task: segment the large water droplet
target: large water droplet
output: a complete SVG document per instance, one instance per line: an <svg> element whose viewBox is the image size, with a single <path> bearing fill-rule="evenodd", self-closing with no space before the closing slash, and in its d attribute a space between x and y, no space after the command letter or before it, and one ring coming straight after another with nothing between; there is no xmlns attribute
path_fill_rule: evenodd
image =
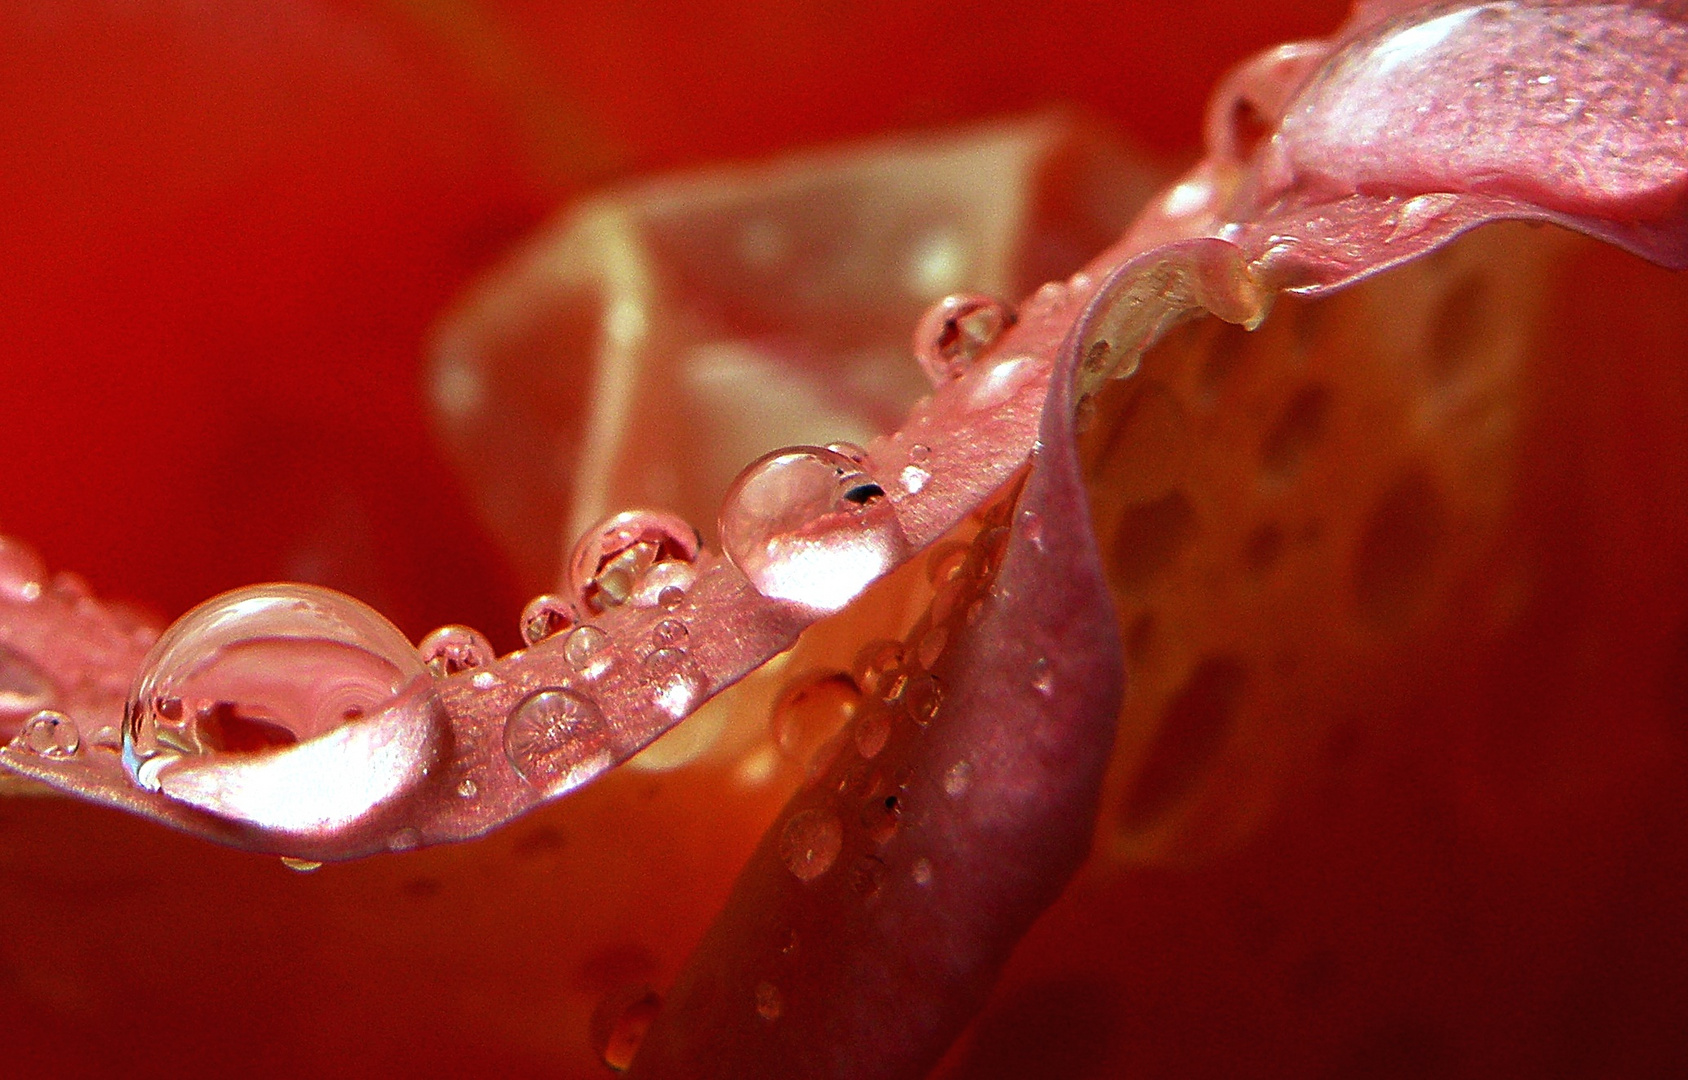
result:
<svg viewBox="0 0 1688 1080"><path fill-rule="evenodd" d="M226 593L198 606L175 623L152 648L132 690L124 735L124 758L134 779L156 790L160 770L184 758L204 755L245 754L294 746L372 714L427 674L421 659L402 634L374 610L345 595L306 584L258 585Z"/></svg>
<svg viewBox="0 0 1688 1080"><path fill-rule="evenodd" d="M541 594L530 601L525 607L520 617L519 625L521 636L527 645L531 646L570 629L578 621L575 609L569 599L553 594Z"/></svg>
<svg viewBox="0 0 1688 1080"><path fill-rule="evenodd" d="M720 531L724 551L761 594L827 612L839 610L900 561L908 552L908 541L882 488L851 459L819 447L795 447L772 452L746 468L729 489L721 514Z"/></svg>
<svg viewBox="0 0 1688 1080"><path fill-rule="evenodd" d="M503 734L504 751L511 765L524 780L548 796L570 790L598 776L614 762L602 714L592 699L568 689L552 687L533 692L515 706L508 717Z"/></svg>
<svg viewBox="0 0 1688 1080"><path fill-rule="evenodd" d="M446 677L467 670L483 667L493 661L495 654L490 642L479 632L467 626L448 625L435 630L422 639L417 650L429 672L438 677Z"/></svg>
<svg viewBox="0 0 1688 1080"><path fill-rule="evenodd" d="M585 613L596 614L639 598L646 598L638 606L656 606L663 587L690 587L690 566L697 558L701 542L695 528L675 515L649 510L631 510L612 515L585 532L577 543L569 559L569 585ZM642 580L658 568L667 566L657 574L658 580L641 589Z"/></svg>
<svg viewBox="0 0 1688 1080"><path fill-rule="evenodd" d="M136 783L215 814L286 832L315 833L348 825L425 778L437 756L445 721L422 659L398 630L368 606L332 590L297 584L270 584L228 592L187 613L160 638L146 659L131 692L123 733L123 763Z"/></svg>
<svg viewBox="0 0 1688 1080"><path fill-rule="evenodd" d="M61 759L74 756L80 748L80 734L75 723L62 713L44 709L26 722L21 732L22 743L32 752L43 757Z"/></svg>
<svg viewBox="0 0 1688 1080"><path fill-rule="evenodd" d="M843 672L821 672L795 680L784 689L772 708L770 719L771 732L781 752L798 761L809 761L817 749L854 717L861 702L861 695L853 679Z"/></svg>
<svg viewBox="0 0 1688 1080"><path fill-rule="evenodd" d="M570 633L564 644L564 657L571 665L590 677L601 674L607 665L610 640L608 633L595 626L588 625L577 628Z"/></svg>
<svg viewBox="0 0 1688 1080"><path fill-rule="evenodd" d="M644 658L642 675L649 700L656 710L674 720L685 718L704 700L708 686L708 678L701 666L684 648L663 648L653 651Z"/></svg>
<svg viewBox="0 0 1688 1080"><path fill-rule="evenodd" d="M959 294L945 297L925 313L915 332L915 352L922 369L934 385L940 385L963 374L1016 320L1010 305L992 297L976 294Z"/></svg>
<svg viewBox="0 0 1688 1080"><path fill-rule="evenodd" d="M842 824L837 815L827 809L811 809L800 812L789 819L781 835L780 855L788 869L801 881L811 881L826 873L833 865L842 847L843 833Z"/></svg>

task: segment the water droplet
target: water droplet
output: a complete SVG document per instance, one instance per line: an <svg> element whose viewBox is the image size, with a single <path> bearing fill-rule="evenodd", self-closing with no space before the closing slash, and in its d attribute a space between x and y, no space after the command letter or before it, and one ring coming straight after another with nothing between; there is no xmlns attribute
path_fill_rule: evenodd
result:
<svg viewBox="0 0 1688 1080"><path fill-rule="evenodd" d="M664 610L671 611L678 609L684 602L686 594L686 589L675 585L669 585L662 588L658 593L657 601L659 606Z"/></svg>
<svg viewBox="0 0 1688 1080"><path fill-rule="evenodd" d="M584 612L599 613L627 602L634 594L641 581L654 567L670 562L687 568L698 556L700 541L696 528L675 515L651 510L632 510L616 513L586 531L577 543L569 559L569 583ZM665 581L649 591L649 606L654 605L661 588L673 584L689 585L689 577L685 583Z"/></svg>
<svg viewBox="0 0 1688 1080"><path fill-rule="evenodd" d="M852 889L865 898L872 898L880 892L884 879L886 866L883 860L874 855L865 855L859 859L851 869L850 880Z"/></svg>
<svg viewBox="0 0 1688 1080"><path fill-rule="evenodd" d="M1042 517L1032 511L1026 510L1020 513L1020 526L1022 534L1037 552L1042 553L1045 549Z"/></svg>
<svg viewBox="0 0 1688 1080"><path fill-rule="evenodd" d="M587 625L575 629L567 638L564 645L565 659L578 670L586 673L590 667L595 674L606 659L605 654L610 641L609 635L598 627Z"/></svg>
<svg viewBox="0 0 1688 1080"><path fill-rule="evenodd" d="M863 693L884 700L891 700L900 695L905 674L902 670L905 659L905 649L901 642L890 640L871 641L859 650L852 668L854 680Z"/></svg>
<svg viewBox="0 0 1688 1080"><path fill-rule="evenodd" d="M763 1019L771 1022L779 1018L783 1010L783 997L778 987L769 982L763 981L756 986L754 994L756 1011Z"/></svg>
<svg viewBox="0 0 1688 1080"><path fill-rule="evenodd" d="M730 488L721 513L720 530L724 552L761 594L827 612L841 609L907 555L908 541L882 488L848 458L820 447L793 447L768 454L744 470Z"/></svg>
<svg viewBox="0 0 1688 1080"><path fill-rule="evenodd" d="M942 704L942 687L938 680L930 674L922 674L911 678L905 689L902 700L904 706L916 723L923 727L931 723L937 716Z"/></svg>
<svg viewBox="0 0 1688 1080"><path fill-rule="evenodd" d="M935 387L963 374L1015 321L1014 309L993 297L975 294L960 294L946 297L925 313L915 332L915 352L921 367Z"/></svg>
<svg viewBox="0 0 1688 1080"><path fill-rule="evenodd" d="M868 458L868 452L858 444L847 442L834 442L826 444L826 449L847 458L858 466L864 466Z"/></svg>
<svg viewBox="0 0 1688 1080"><path fill-rule="evenodd" d="M653 651L644 658L644 674L648 698L657 710L674 720L682 719L695 710L705 697L708 685L707 675L686 649L664 648Z"/></svg>
<svg viewBox="0 0 1688 1080"><path fill-rule="evenodd" d="M52 710L42 710L29 719L22 728L21 735L24 746L37 755L48 758L62 759L74 756L80 747L80 734L74 721L63 714Z"/></svg>
<svg viewBox="0 0 1688 1080"><path fill-rule="evenodd" d="M0 723L9 720L20 720L49 707L57 694L57 689L52 679L25 655L0 644Z"/></svg>
<svg viewBox="0 0 1688 1080"><path fill-rule="evenodd" d="M771 733L781 752L796 760L805 761L855 715L861 703L861 694L853 679L843 672L822 672L795 680L784 689L773 706L770 716Z"/></svg>
<svg viewBox="0 0 1688 1080"><path fill-rule="evenodd" d="M780 855L787 868L801 881L812 881L827 872L833 865L841 849L843 836L842 824L831 810L811 809L800 812L788 820L781 835Z"/></svg>
<svg viewBox="0 0 1688 1080"><path fill-rule="evenodd" d="M905 490L912 494L917 494L924 489L931 478L931 474L926 470L916 465L911 464L904 467L898 476Z"/></svg>
<svg viewBox="0 0 1688 1080"><path fill-rule="evenodd" d="M432 685L419 654L393 625L367 605L332 590L297 583L246 587L211 599L183 616L153 645L131 692L124 730L123 755L130 776L145 788L160 790L160 772L193 759L240 758L301 744L345 728L382 710L402 694ZM382 760L380 767L385 782L401 783L413 763ZM385 740L380 755L416 745L397 738ZM360 793L374 798L392 793L365 782ZM245 792L259 799L259 785L249 777ZM323 785L354 781L349 773Z"/></svg>
<svg viewBox="0 0 1688 1080"><path fill-rule="evenodd" d="M541 594L530 601L523 610L519 623L521 636L526 644L531 646L570 629L578 621L572 604L566 598L553 594Z"/></svg>
<svg viewBox="0 0 1688 1080"><path fill-rule="evenodd" d="M479 790L479 785L474 779L466 777L457 784L456 791L459 797L468 800L477 797Z"/></svg>
<svg viewBox="0 0 1688 1080"><path fill-rule="evenodd" d="M593 1012L589 1027L592 1044L604 1064L613 1071L624 1072L630 1069L639 1046L661 1009L663 999L653 988L643 984L627 987L606 997Z"/></svg>
<svg viewBox="0 0 1688 1080"><path fill-rule="evenodd" d="M928 560L927 575L930 584L940 587L960 575L970 550L970 545L962 541L948 541L934 548Z"/></svg>
<svg viewBox="0 0 1688 1080"><path fill-rule="evenodd" d="M1031 670L1032 676L1031 684L1034 690L1042 697L1049 698L1053 696L1055 689L1054 676L1048 658L1040 658L1033 663Z"/></svg>
<svg viewBox="0 0 1688 1080"><path fill-rule="evenodd" d="M946 795L956 799L963 796L970 786L973 773L973 766L963 759L951 765L945 772L941 781L941 785Z"/></svg>
<svg viewBox="0 0 1688 1080"><path fill-rule="evenodd" d="M40 598L46 578L46 567L40 557L30 546L12 538L0 537L0 595L28 602Z"/></svg>
<svg viewBox="0 0 1688 1080"><path fill-rule="evenodd" d="M1070 294L1069 288L1065 282L1051 281L1045 283L1036 290L1027 305L1027 314L1046 315L1067 302Z"/></svg>
<svg viewBox="0 0 1688 1080"><path fill-rule="evenodd" d="M677 561L663 561L651 566L636 578L627 602L637 608L659 607L671 611L682 603L686 593L697 581L697 569L694 564Z"/></svg>
<svg viewBox="0 0 1688 1080"><path fill-rule="evenodd" d="M323 864L319 861L305 859L286 856L281 856L280 861L283 866L292 871L299 873L310 873L319 869Z"/></svg>
<svg viewBox="0 0 1688 1080"><path fill-rule="evenodd" d="M676 619L665 619L658 622L652 630L652 640L661 646L674 646L684 642L689 635L688 627L684 622Z"/></svg>
<svg viewBox="0 0 1688 1080"><path fill-rule="evenodd" d="M483 667L494 660L494 650L484 635L468 626L449 625L436 629L423 638L417 650L429 672L437 677L446 677L467 670Z"/></svg>
<svg viewBox="0 0 1688 1080"><path fill-rule="evenodd" d="M854 736L858 751L864 759L871 759L883 750L890 736L892 725L890 713L882 709L875 709L862 718L855 730Z"/></svg>
<svg viewBox="0 0 1688 1080"><path fill-rule="evenodd" d="M900 825L903 812L902 800L897 794L875 796L864 803L859 821L868 836L875 844L885 844L895 835Z"/></svg>
<svg viewBox="0 0 1688 1080"><path fill-rule="evenodd" d="M916 443L910 446L908 456L908 460L912 463L918 464L927 460L930 454L930 448L923 444Z"/></svg>
<svg viewBox="0 0 1688 1080"><path fill-rule="evenodd" d="M548 796L564 793L596 777L612 765L613 759L601 711L591 699L566 688L542 688L525 697L511 711L504 727L503 744L507 760L524 780Z"/></svg>
<svg viewBox="0 0 1688 1080"><path fill-rule="evenodd" d="M926 887L930 885L933 879L933 869L930 860L924 857L915 859L911 867L911 878L917 886Z"/></svg>
<svg viewBox="0 0 1688 1080"><path fill-rule="evenodd" d="M941 656L948 642L948 631L943 625L930 627L921 637L918 645L916 658L921 667L930 671Z"/></svg>
<svg viewBox="0 0 1688 1080"><path fill-rule="evenodd" d="M495 686L499 680L492 671L479 671L472 677L471 682L476 689L487 690Z"/></svg>

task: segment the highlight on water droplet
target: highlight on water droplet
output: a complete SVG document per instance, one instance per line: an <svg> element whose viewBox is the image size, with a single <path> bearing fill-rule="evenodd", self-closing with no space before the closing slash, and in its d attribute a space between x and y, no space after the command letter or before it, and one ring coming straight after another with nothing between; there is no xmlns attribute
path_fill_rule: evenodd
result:
<svg viewBox="0 0 1688 1080"><path fill-rule="evenodd" d="M915 464L909 464L900 471L899 478L905 490L911 494L917 494L923 490L931 479L931 473L925 469Z"/></svg>
<svg viewBox="0 0 1688 1080"><path fill-rule="evenodd" d="M81 741L79 730L74 722L64 714L51 710L43 710L38 712L25 723L20 734L23 745L34 754L47 758L60 759L73 757L80 749Z"/></svg>
<svg viewBox="0 0 1688 1080"><path fill-rule="evenodd" d="M1031 665L1031 684L1034 690L1041 696L1045 698L1051 698L1055 691L1055 683L1051 664L1047 658L1039 658Z"/></svg>
<svg viewBox="0 0 1688 1080"><path fill-rule="evenodd" d="M548 797L574 789L601 774L614 762L602 713L596 703L584 695L560 686L535 690L513 707L506 721L502 740L506 757L519 776Z"/></svg>
<svg viewBox="0 0 1688 1080"><path fill-rule="evenodd" d="M1015 314L1011 306L993 297L979 294L958 294L944 298L927 311L916 328L914 344L917 359L922 369L935 387L961 375L1014 324Z"/></svg>
<svg viewBox="0 0 1688 1080"><path fill-rule="evenodd" d="M721 511L720 532L724 552L761 594L827 613L841 609L906 556L909 544L883 488L848 458L825 448L798 446L772 452L747 467L730 488Z"/></svg>
<svg viewBox="0 0 1688 1080"><path fill-rule="evenodd" d="M863 694L887 701L898 698L906 684L907 674L904 668L906 657L904 644L893 640L877 640L868 642L859 650L852 666L853 677Z"/></svg>
<svg viewBox="0 0 1688 1080"><path fill-rule="evenodd" d="M214 598L183 616L154 644L138 675L124 716L123 765L136 784L220 816L284 832L317 833L346 826L423 780L438 756L446 720L423 660L400 632L370 607L335 591L297 583L246 587Z"/></svg>
<svg viewBox="0 0 1688 1080"><path fill-rule="evenodd" d="M519 625L522 638L527 645L531 646L572 628L578 620L574 607L567 598L554 594L542 594L532 599L525 607L520 617Z"/></svg>
<svg viewBox="0 0 1688 1080"><path fill-rule="evenodd" d="M929 725L938 715L942 702L942 685L936 677L923 673L910 679L904 690L901 700L903 706L915 722L922 727Z"/></svg>
<svg viewBox="0 0 1688 1080"><path fill-rule="evenodd" d="M322 862L287 856L281 856L280 861L284 867L297 873L311 873L321 868Z"/></svg>
<svg viewBox="0 0 1688 1080"><path fill-rule="evenodd" d="M0 595L25 602L34 601L41 596L47 577L46 567L39 555L28 545L10 537L0 537Z"/></svg>
<svg viewBox="0 0 1688 1080"><path fill-rule="evenodd" d="M447 625L430 632L418 645L417 650L429 672L437 677L447 677L464 671L486 666L496 657L493 648L484 635L469 626Z"/></svg>
<svg viewBox="0 0 1688 1080"><path fill-rule="evenodd" d="M860 816L860 822L866 834L874 843L883 845L895 836L901 823L903 812L902 797L896 794L880 795L876 794L864 803Z"/></svg>
<svg viewBox="0 0 1688 1080"><path fill-rule="evenodd" d="M826 873L833 865L842 847L843 834L842 823L833 811L818 808L801 811L788 820L781 834L780 855L787 868L801 881L811 881Z"/></svg>
<svg viewBox="0 0 1688 1080"><path fill-rule="evenodd" d="M624 1072L630 1069L636 1053L648 1030L660 1012L663 997L647 984L634 984L622 988L606 996L594 1010L589 1023L589 1038L593 1048L605 1066L616 1072Z"/></svg>
<svg viewBox="0 0 1688 1080"><path fill-rule="evenodd" d="M778 1019L783 1011L783 996L778 987L770 982L762 981L756 987L754 993L755 1007L759 1016L770 1022Z"/></svg>
<svg viewBox="0 0 1688 1080"><path fill-rule="evenodd" d="M465 777L457 784L455 789L458 796L466 800L475 799L479 793L479 784L473 778Z"/></svg>
<svg viewBox="0 0 1688 1080"><path fill-rule="evenodd" d="M652 628L652 640L662 646L677 646L684 642L689 635L689 629L683 621L675 619L663 619Z"/></svg>
<svg viewBox="0 0 1688 1080"><path fill-rule="evenodd" d="M933 879L933 868L929 859L925 857L920 857L914 860L910 870L911 878L917 886L926 887L930 885Z"/></svg>
<svg viewBox="0 0 1688 1080"><path fill-rule="evenodd" d="M697 558L701 543L696 528L677 516L660 511L637 509L616 513L584 532L568 559L568 584L583 612L595 615L642 597L638 606L656 606L662 588L677 586L686 589L695 575L690 566ZM641 589L641 582L654 572L658 578Z"/></svg>

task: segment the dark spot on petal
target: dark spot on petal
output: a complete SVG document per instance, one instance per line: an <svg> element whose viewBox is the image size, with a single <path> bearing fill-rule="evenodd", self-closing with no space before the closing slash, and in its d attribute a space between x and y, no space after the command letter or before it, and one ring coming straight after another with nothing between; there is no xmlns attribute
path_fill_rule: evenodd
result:
<svg viewBox="0 0 1688 1080"><path fill-rule="evenodd" d="M1173 491L1162 498L1130 508L1123 515L1114 539L1112 567L1119 585L1127 591L1140 591L1156 576L1169 567L1195 538L1197 530L1196 512L1189 498L1181 491Z"/></svg>
<svg viewBox="0 0 1688 1080"><path fill-rule="evenodd" d="M564 833L559 829L547 826L538 826L517 836L512 848L512 853L519 859L533 859L559 850L565 845L566 839Z"/></svg>
<svg viewBox="0 0 1688 1080"><path fill-rule="evenodd" d="M1354 592L1361 616L1378 627L1393 628L1402 625L1424 601L1432 582L1436 556L1445 542L1448 525L1442 499L1431 480L1421 471L1412 471L1388 488L1373 508L1357 547L1354 564Z"/></svg>
<svg viewBox="0 0 1688 1080"><path fill-rule="evenodd" d="M1258 578L1270 571L1276 565L1284 546L1284 536L1281 528L1273 522L1267 522L1257 527L1250 535L1245 545L1242 562L1244 570L1249 576Z"/></svg>
<svg viewBox="0 0 1688 1080"><path fill-rule="evenodd" d="M1227 741L1248 676L1246 665L1232 656L1217 656L1204 659L1166 706L1159 728L1122 810L1121 825L1132 832L1151 826L1193 790Z"/></svg>
<svg viewBox="0 0 1688 1080"><path fill-rule="evenodd" d="M1261 444L1261 460L1266 479L1274 484L1286 484L1299 472L1308 454L1324 436L1328 423L1332 399L1331 390L1321 385L1314 385L1302 389L1290 401Z"/></svg>

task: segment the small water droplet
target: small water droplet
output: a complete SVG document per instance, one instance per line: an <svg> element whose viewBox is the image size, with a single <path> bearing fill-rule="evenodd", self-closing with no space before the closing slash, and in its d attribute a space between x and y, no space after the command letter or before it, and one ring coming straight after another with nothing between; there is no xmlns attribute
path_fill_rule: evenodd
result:
<svg viewBox="0 0 1688 1080"><path fill-rule="evenodd" d="M874 855L863 855L851 869L850 883L853 890L865 898L871 898L878 895L882 887L885 875L886 866L883 860Z"/></svg>
<svg viewBox="0 0 1688 1080"><path fill-rule="evenodd" d="M1054 675L1049 662L1047 658L1040 658L1033 663L1031 671L1032 675L1031 683L1034 690L1042 697L1049 698L1053 696L1055 689Z"/></svg>
<svg viewBox="0 0 1688 1080"><path fill-rule="evenodd" d="M30 546L20 541L7 537L0 537L0 595L28 602L40 598L47 575L44 562Z"/></svg>
<svg viewBox="0 0 1688 1080"><path fill-rule="evenodd" d="M852 668L854 680L863 693L884 700L892 700L900 694L902 687L899 680L905 677L902 668L905 661L905 648L901 642L889 640L867 642L858 652Z"/></svg>
<svg viewBox="0 0 1688 1080"><path fill-rule="evenodd" d="M953 798L958 798L964 795L971 784L973 768L969 762L962 760L954 763L944 773L941 784L945 794Z"/></svg>
<svg viewBox="0 0 1688 1080"><path fill-rule="evenodd" d="M675 515L653 510L629 510L610 516L582 534L569 559L569 583L584 612L599 613L627 602L637 590L642 579L660 564L676 564L687 568L696 560L701 544L696 528ZM690 577L684 583L667 579L648 589L649 601L644 606L654 605L661 588L671 585L689 586Z"/></svg>
<svg viewBox="0 0 1688 1080"><path fill-rule="evenodd" d="M842 825L836 814L827 809L810 809L798 813L788 820L781 834L780 849L781 858L789 870L801 881L811 881L826 873L833 865L842 847L843 832Z"/></svg>
<svg viewBox="0 0 1688 1080"><path fill-rule="evenodd" d="M924 888L930 885L933 879L933 869L930 860L924 857L915 859L910 870L912 879L916 885Z"/></svg>
<svg viewBox="0 0 1688 1080"><path fill-rule="evenodd" d="M975 412L995 412L1047 367L1032 356L1012 355L995 359L979 366L969 373L965 400L969 409Z"/></svg>
<svg viewBox="0 0 1688 1080"><path fill-rule="evenodd" d="M916 358L935 387L959 376L998 340L1006 329L1013 325L1016 316L1010 306L992 297L976 294L959 294L944 298L925 313L915 332Z"/></svg>
<svg viewBox="0 0 1688 1080"><path fill-rule="evenodd" d="M642 984L627 987L606 997L594 1011L589 1026L591 1042L603 1063L614 1072L625 1072L630 1069L639 1046L662 1007L662 997L651 987Z"/></svg>
<svg viewBox="0 0 1688 1080"><path fill-rule="evenodd" d="M74 756L80 748L80 734L74 721L63 714L52 710L41 710L30 718L22 728L21 735L24 746L37 755L48 758L62 759Z"/></svg>
<svg viewBox="0 0 1688 1080"><path fill-rule="evenodd" d="M675 585L667 585L659 591L657 600L658 604L663 610L672 611L678 609L684 602L686 594L686 589Z"/></svg>
<svg viewBox="0 0 1688 1080"><path fill-rule="evenodd" d="M883 709L875 709L862 718L855 730L854 737L858 752L865 759L871 759L881 752L888 741L892 727L891 714Z"/></svg>
<svg viewBox="0 0 1688 1080"><path fill-rule="evenodd" d="M961 574L970 550L970 544L960 541L948 541L934 548L928 560L927 575L929 583L937 587L941 587Z"/></svg>
<svg viewBox="0 0 1688 1080"><path fill-rule="evenodd" d="M811 758L816 750L855 716L861 702L861 694L852 677L842 672L822 672L796 679L784 689L773 706L770 716L771 733L781 752L796 760L805 761Z"/></svg>
<svg viewBox="0 0 1688 1080"><path fill-rule="evenodd" d="M495 654L490 642L480 633L472 628L458 625L449 625L438 628L423 638L417 650L429 672L437 677L447 677L463 671L483 667L492 662Z"/></svg>
<svg viewBox="0 0 1688 1080"><path fill-rule="evenodd" d="M564 793L596 777L610 766L613 760L601 711L590 698L568 689L554 687L537 690L521 700L511 711L504 727L503 744L507 760L523 779L548 796Z"/></svg>
<svg viewBox="0 0 1688 1080"><path fill-rule="evenodd" d="M916 443L911 445L908 454L908 460L912 463L918 464L927 460L930 455L930 448L924 444Z"/></svg>
<svg viewBox="0 0 1688 1080"><path fill-rule="evenodd" d="M1041 517L1033 511L1025 510L1020 513L1020 526L1022 534L1035 550L1041 553L1045 550L1044 541L1043 523Z"/></svg>
<svg viewBox="0 0 1688 1080"><path fill-rule="evenodd" d="M907 555L908 541L882 488L847 457L819 447L794 447L770 453L745 469L730 488L721 512L720 532L725 553L761 594L827 612L841 609Z"/></svg>
<svg viewBox="0 0 1688 1080"><path fill-rule="evenodd" d="M778 987L769 982L763 981L756 986L754 994L756 1011L764 1020L771 1022L779 1018L783 1010L783 997Z"/></svg>
<svg viewBox="0 0 1688 1080"><path fill-rule="evenodd" d="M610 641L609 634L597 627L588 625L575 628L564 642L564 655L570 665L583 672L587 672L589 668L595 669L605 658L605 653Z"/></svg>
<svg viewBox="0 0 1688 1080"><path fill-rule="evenodd" d="M916 465L911 464L904 467L898 476L905 490L912 494L917 494L924 489L931 478L931 474L926 470Z"/></svg>
<svg viewBox="0 0 1688 1080"><path fill-rule="evenodd" d="M281 856L280 861L283 866L292 871L299 873L310 873L320 869L323 864L319 861L305 859L286 856Z"/></svg>
<svg viewBox="0 0 1688 1080"><path fill-rule="evenodd" d="M696 709L706 696L708 681L707 675L687 650L679 648L664 648L653 651L644 658L644 674L649 699L657 710L674 720L682 719Z"/></svg>
<svg viewBox="0 0 1688 1080"><path fill-rule="evenodd" d="M636 578L627 601L632 607L672 610L682 603L686 593L696 583L697 569L694 564L674 560L655 563Z"/></svg>
<svg viewBox="0 0 1688 1080"><path fill-rule="evenodd" d="M124 728L123 757L130 776L143 787L160 790L160 771L191 758L249 755L298 745L373 715L404 693L432 684L422 660L402 634L377 612L348 596L324 588L297 584L270 584L239 589L211 599L183 616L153 645L131 692ZM410 771L399 768L387 777L396 783Z"/></svg>
<svg viewBox="0 0 1688 1080"><path fill-rule="evenodd" d="M472 677L471 682L476 689L487 690L497 685L498 679L494 673L489 671L479 671Z"/></svg>
<svg viewBox="0 0 1688 1080"><path fill-rule="evenodd" d="M929 671L936 664L948 642L948 630L943 626L932 626L921 638L918 645L916 658L921 667Z"/></svg>
<svg viewBox="0 0 1688 1080"><path fill-rule="evenodd" d="M900 825L903 812L902 799L897 794L872 797L864 803L860 816L860 822L869 839L878 844L884 845L895 835Z"/></svg>
<svg viewBox="0 0 1688 1080"><path fill-rule="evenodd" d="M577 621L576 613L571 603L564 597L554 594L541 594L528 603L521 614L519 625L523 641L530 646L535 645L574 626Z"/></svg>
<svg viewBox="0 0 1688 1080"><path fill-rule="evenodd" d="M685 641L689 635L688 627L684 622L676 619L665 619L658 622L652 630L652 640L661 646L675 646Z"/></svg>
<svg viewBox="0 0 1688 1080"><path fill-rule="evenodd" d="M466 800L474 799L479 794L479 785L474 779L465 777L457 784L456 789L458 796Z"/></svg>
<svg viewBox="0 0 1688 1080"><path fill-rule="evenodd" d="M931 723L939 713L942 701L942 686L936 678L929 674L922 674L911 678L903 693L902 700L904 706L916 723L923 727Z"/></svg>

